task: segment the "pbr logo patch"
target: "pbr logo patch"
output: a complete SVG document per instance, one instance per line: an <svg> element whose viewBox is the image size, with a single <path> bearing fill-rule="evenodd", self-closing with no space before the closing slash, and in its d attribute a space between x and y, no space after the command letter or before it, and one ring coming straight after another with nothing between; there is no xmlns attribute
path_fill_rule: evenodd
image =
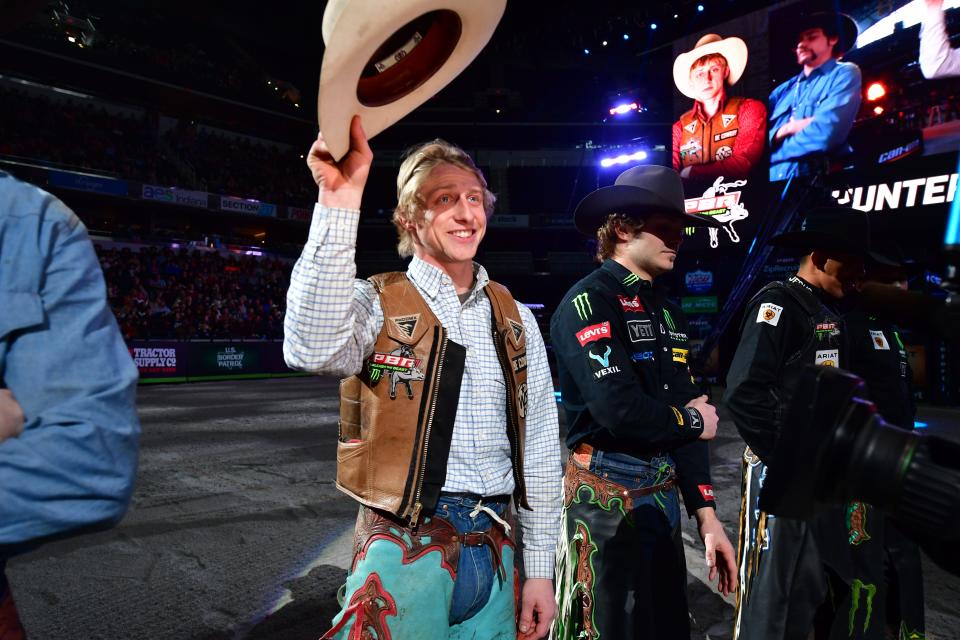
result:
<svg viewBox="0 0 960 640"><path fill-rule="evenodd" d="M815 333L817 338L820 339L837 336L840 332L835 323L829 322L831 323L818 323L815 328Z"/></svg>
<svg viewBox="0 0 960 640"><path fill-rule="evenodd" d="M763 303L760 307L756 321L758 323L766 323L773 326L777 326L783 310L782 306L770 303Z"/></svg>
<svg viewBox="0 0 960 640"><path fill-rule="evenodd" d="M651 321L647 320L628 320L627 325L629 338L631 342L639 342L655 340L655 333Z"/></svg>
<svg viewBox="0 0 960 640"><path fill-rule="evenodd" d="M611 364L610 359L612 349L610 345L605 345L599 345L589 348L588 355L595 381L598 381L609 375L618 373L622 370L615 364Z"/></svg>
<svg viewBox="0 0 960 640"><path fill-rule="evenodd" d="M582 347L588 344L603 339L611 338L611 328L608 320L601 323L588 326L575 333L578 341Z"/></svg>
<svg viewBox="0 0 960 640"><path fill-rule="evenodd" d="M635 313L644 311L644 308L638 296L634 296L633 298L628 298L619 294L618 296L621 306L624 312L630 312Z"/></svg>
<svg viewBox="0 0 960 640"><path fill-rule="evenodd" d="M388 353L374 352L367 362L371 386L376 386L385 375L390 379L389 395L391 400L396 399L396 390L398 385L402 383L406 389L407 397L412 400L414 396L410 382L423 381L425 376L420 366L421 362L411 347L404 345Z"/></svg>
<svg viewBox="0 0 960 640"><path fill-rule="evenodd" d="M402 334L409 338L412 338L415 332L418 322L420 318L420 314L415 314L411 315L388 318L397 328Z"/></svg>
<svg viewBox="0 0 960 640"><path fill-rule="evenodd" d="M890 346L885 335L882 330L870 330L869 332L872 340L873 348L877 350L890 350Z"/></svg>
<svg viewBox="0 0 960 640"><path fill-rule="evenodd" d="M833 349L831 350L817 350L815 353L815 360L814 364L817 365L835 367L840 367L839 358L839 349Z"/></svg>
<svg viewBox="0 0 960 640"><path fill-rule="evenodd" d="M514 372L519 373L527 368L527 356L525 352L511 359Z"/></svg>

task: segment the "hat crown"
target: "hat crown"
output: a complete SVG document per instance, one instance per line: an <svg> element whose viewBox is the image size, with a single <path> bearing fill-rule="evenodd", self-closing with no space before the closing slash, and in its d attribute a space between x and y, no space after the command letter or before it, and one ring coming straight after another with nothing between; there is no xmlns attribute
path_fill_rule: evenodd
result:
<svg viewBox="0 0 960 640"><path fill-rule="evenodd" d="M722 41L723 39L720 35L711 33L703 36L695 43L694 49L698 48L702 46L716 42Z"/></svg>

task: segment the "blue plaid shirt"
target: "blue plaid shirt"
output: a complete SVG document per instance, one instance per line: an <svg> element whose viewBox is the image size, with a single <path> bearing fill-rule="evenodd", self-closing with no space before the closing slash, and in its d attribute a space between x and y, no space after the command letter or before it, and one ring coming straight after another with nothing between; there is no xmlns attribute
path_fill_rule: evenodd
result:
<svg viewBox="0 0 960 640"><path fill-rule="evenodd" d="M288 366L301 370L344 377L359 373L366 358L371 354L384 320L379 298L369 281L356 279L355 250L359 211L319 206L315 207L309 238L292 273L285 320L284 355ZM443 491L475 493L481 495L511 494L514 489L509 443L506 433L506 386L490 332L492 308L482 289L490 281L484 267L475 264L476 283L462 305L450 278L440 270L414 256L406 274L447 331L450 339L468 348ZM528 369L528 399L524 468L528 501L533 510L518 509L518 517L523 534L526 577L552 578L561 503L561 466L557 412L552 379L541 333L530 310L518 304L527 337Z"/></svg>

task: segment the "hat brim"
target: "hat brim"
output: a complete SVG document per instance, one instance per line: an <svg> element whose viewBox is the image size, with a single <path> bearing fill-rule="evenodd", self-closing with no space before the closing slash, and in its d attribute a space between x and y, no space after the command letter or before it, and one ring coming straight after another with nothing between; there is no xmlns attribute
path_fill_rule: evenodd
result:
<svg viewBox="0 0 960 640"><path fill-rule="evenodd" d="M769 241L769 245L790 249L812 251L817 250L836 251L864 255L869 255L869 246L853 244L849 238L821 232L800 230L780 234L772 237Z"/></svg>
<svg viewBox="0 0 960 640"><path fill-rule="evenodd" d="M627 215L639 215L662 214L680 219L685 226L697 226L720 227L719 223L708 217L685 213L682 206L662 198L659 194L644 188L625 185L611 185L597 190L587 195L578 205L574 213L574 224L578 231L585 235L592 237L610 213L619 213Z"/></svg>
<svg viewBox="0 0 960 640"><path fill-rule="evenodd" d="M690 70L693 63L701 57L711 54L719 54L724 56L730 71L727 82L731 86L737 83L744 72L748 57L748 49L746 43L738 37L729 37L716 42L706 44L679 55L675 60L673 68L673 74L675 85L680 92L691 99L696 99L695 93L690 85Z"/></svg>
<svg viewBox="0 0 960 640"><path fill-rule="evenodd" d="M469 65L491 38L504 12L507 0L406 0L400 3L393 0L342 0L338 3L331 0L324 17L323 32L326 45L320 75L318 99L318 121L323 137L332 156L339 161L349 149L350 123L354 115L360 115L368 140L401 119L440 91ZM363 71L374 54L398 29L432 11L451 11L460 19L460 33L452 51L435 72L406 93L383 104L374 105L362 102L357 92ZM402 62L382 73L403 74ZM408 51L411 57L426 39ZM421 49L420 57L431 52Z"/></svg>

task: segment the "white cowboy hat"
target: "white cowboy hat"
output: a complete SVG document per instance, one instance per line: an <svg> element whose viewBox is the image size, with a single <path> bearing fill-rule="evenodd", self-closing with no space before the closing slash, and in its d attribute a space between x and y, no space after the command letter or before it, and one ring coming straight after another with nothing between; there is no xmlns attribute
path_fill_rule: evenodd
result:
<svg viewBox="0 0 960 640"><path fill-rule="evenodd" d="M675 60L673 70L674 81L679 91L688 97L697 99L690 85L690 70L693 63L701 57L711 54L721 54L726 60L729 71L728 82L731 86L738 81L744 72L748 57L748 49L746 44L742 39L735 37L722 38L716 34L707 34L700 38L692 50L679 55Z"/></svg>
<svg viewBox="0 0 960 640"><path fill-rule="evenodd" d="M354 115L360 114L368 139L384 130L436 94L466 68L488 42L505 10L506 0L330 0L325 9L322 26L325 49L319 82L318 119L322 134L333 157L339 159L348 152L350 122Z"/></svg>

